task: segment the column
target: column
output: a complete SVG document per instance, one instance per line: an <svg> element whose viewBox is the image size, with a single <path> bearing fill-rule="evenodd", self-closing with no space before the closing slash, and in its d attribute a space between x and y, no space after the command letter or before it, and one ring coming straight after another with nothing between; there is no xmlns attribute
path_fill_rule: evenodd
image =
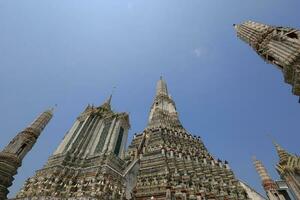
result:
<svg viewBox="0 0 300 200"><path fill-rule="evenodd" d="M103 119L101 119L98 123L96 128L95 129L95 130L91 139L91 141L88 146L87 148L87 152L89 152L89 155L92 155L94 152L99 139L102 131L99 131L103 129Z"/></svg>
<svg viewBox="0 0 300 200"><path fill-rule="evenodd" d="M126 126L126 130L123 126L124 130L124 134L123 135L121 148L119 156L121 159L124 159L125 157L126 146L128 138L128 129Z"/></svg>
<svg viewBox="0 0 300 200"><path fill-rule="evenodd" d="M108 149L109 152L113 152L116 144L116 141L118 137L120 126L120 121L119 119L116 123L116 124L112 132L111 139L109 144Z"/></svg>
<svg viewBox="0 0 300 200"><path fill-rule="evenodd" d="M102 151L102 152L106 152L108 148L108 146L110 142L111 136L115 126L116 122L116 118L114 118L111 124L111 126L109 130L109 133L106 139L103 150Z"/></svg>
<svg viewBox="0 0 300 200"><path fill-rule="evenodd" d="M80 134L82 130L85 126L87 122L90 117L89 115L88 117L85 118L87 119L85 119L83 124L76 134L76 135L72 142L69 146L67 150L68 151L72 148L74 143L77 139L79 134Z"/></svg>

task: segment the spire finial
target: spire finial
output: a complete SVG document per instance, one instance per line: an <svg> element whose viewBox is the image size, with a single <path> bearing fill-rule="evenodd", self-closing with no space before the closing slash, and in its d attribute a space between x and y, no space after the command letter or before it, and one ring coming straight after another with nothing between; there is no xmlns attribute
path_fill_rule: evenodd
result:
<svg viewBox="0 0 300 200"><path fill-rule="evenodd" d="M275 139L271 137L273 145L275 146L279 159L279 162L285 162L287 161L290 154L282 147L280 147L282 146L278 144Z"/></svg>
<svg viewBox="0 0 300 200"><path fill-rule="evenodd" d="M276 148L276 149L281 148L280 146L276 141L273 136L269 133L267 133L267 137L269 137L273 144Z"/></svg>
<svg viewBox="0 0 300 200"><path fill-rule="evenodd" d="M56 104L53 106L49 107L48 111L50 111L52 113L56 110L58 105Z"/></svg>
<svg viewBox="0 0 300 200"><path fill-rule="evenodd" d="M157 88L156 95L163 94L168 95L167 86L165 82L166 81L164 81L162 76L160 76L160 79L157 83Z"/></svg>
<svg viewBox="0 0 300 200"><path fill-rule="evenodd" d="M112 91L107 101L107 102L110 106L112 98L112 97L115 91L116 87L117 86L113 86Z"/></svg>
<svg viewBox="0 0 300 200"><path fill-rule="evenodd" d="M267 135L271 140L277 151L282 150L284 149L279 145L271 134L267 134Z"/></svg>
<svg viewBox="0 0 300 200"><path fill-rule="evenodd" d="M111 105L112 95L112 93L107 100L106 103L109 105Z"/></svg>
<svg viewBox="0 0 300 200"><path fill-rule="evenodd" d="M106 99L102 105L103 106L109 106L110 108L111 104L112 98L114 91L116 87L114 86L112 89L111 93L107 99Z"/></svg>
<svg viewBox="0 0 300 200"><path fill-rule="evenodd" d="M105 100L105 102L100 106L102 107L109 108L109 110L111 106L112 94Z"/></svg>

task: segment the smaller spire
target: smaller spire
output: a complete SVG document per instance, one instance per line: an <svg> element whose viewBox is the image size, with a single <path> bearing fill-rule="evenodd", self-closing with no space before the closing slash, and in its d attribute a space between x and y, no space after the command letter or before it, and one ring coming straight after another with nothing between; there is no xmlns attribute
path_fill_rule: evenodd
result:
<svg viewBox="0 0 300 200"><path fill-rule="evenodd" d="M266 169L262 163L261 161L257 160L255 156L252 157L252 158L255 168L261 179L263 187L264 187L265 191L271 190L276 188L276 186L274 182L268 173Z"/></svg>
<svg viewBox="0 0 300 200"><path fill-rule="evenodd" d="M276 149L277 153L279 157L279 163L287 162L288 158L290 155L287 151L280 146L274 139L273 142L273 143Z"/></svg>
<svg viewBox="0 0 300 200"><path fill-rule="evenodd" d="M110 109L111 109L111 106L112 94L111 94L100 107L104 107Z"/></svg>
<svg viewBox="0 0 300 200"><path fill-rule="evenodd" d="M6 181L0 181L0 199L7 199L8 189L12 184L13 178L16 174L18 169L22 164L23 159L35 144L39 136L45 127L51 119L53 115L53 109L48 109L43 112L26 128L16 135L14 139L5 147L3 151L0 151L0 169L1 167L0 174L1 179Z"/></svg>
<svg viewBox="0 0 300 200"><path fill-rule="evenodd" d="M285 162L287 161L290 154L279 145L276 141L271 135L272 134L267 134L270 138L272 141L273 145L274 145L276 150L279 157L279 163Z"/></svg>
<svg viewBox="0 0 300 200"><path fill-rule="evenodd" d="M48 112L52 114L53 114L56 108L57 108L57 104L55 104L55 105L47 109L46 112Z"/></svg>
<svg viewBox="0 0 300 200"><path fill-rule="evenodd" d="M106 101L107 104L110 105L111 105L112 95L112 93Z"/></svg>
<svg viewBox="0 0 300 200"><path fill-rule="evenodd" d="M257 160L255 156L252 156L252 159L257 172L258 172L259 175L262 181L269 180L271 180L271 178L268 173L264 166L263 165L261 161Z"/></svg>
<svg viewBox="0 0 300 200"><path fill-rule="evenodd" d="M157 96L161 94L168 95L167 85L163 79L162 75L161 77L160 75L160 79L157 83L156 94Z"/></svg>
<svg viewBox="0 0 300 200"><path fill-rule="evenodd" d="M52 107L53 108L49 108L40 114L40 115L27 127L32 129L35 130L35 131L38 136L49 122L53 116L53 114L54 108Z"/></svg>

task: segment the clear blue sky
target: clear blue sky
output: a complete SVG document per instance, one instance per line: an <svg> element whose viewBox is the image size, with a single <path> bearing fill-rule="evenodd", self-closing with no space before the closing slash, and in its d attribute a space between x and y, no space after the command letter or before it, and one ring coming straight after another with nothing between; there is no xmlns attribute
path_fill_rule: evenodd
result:
<svg viewBox="0 0 300 200"><path fill-rule="evenodd" d="M97 0L82 1L77 0L19 1L1 0L0 5L0 112L0 145L1 149L22 129L42 111L52 105L58 104L54 117L24 161L22 166L11 189L11 196L17 192L26 179L43 166L70 127L75 119L88 103L101 104L116 86L112 103L115 110L130 112L131 126L129 141L134 133L142 131L146 124L149 110L154 96L156 82L162 73L168 84L169 90L176 102L183 126L192 133L201 136L211 153L217 158L228 160L237 177L243 180L262 193L260 182L251 162L252 155L263 161L272 176L278 178L274 166L277 160L277 155L267 134L272 134L280 144L291 152L299 153L299 130L300 108L297 97L291 94L291 87L284 83L282 73L274 66L264 63L251 48L236 37L232 24L250 20L283 26L300 27L300 4L299 0L175 0L113 0L109 1Z"/></svg>

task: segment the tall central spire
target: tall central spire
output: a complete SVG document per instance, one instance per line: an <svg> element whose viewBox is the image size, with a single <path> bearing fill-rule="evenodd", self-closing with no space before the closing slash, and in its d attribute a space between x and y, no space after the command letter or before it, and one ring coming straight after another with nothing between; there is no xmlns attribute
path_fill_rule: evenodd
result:
<svg viewBox="0 0 300 200"><path fill-rule="evenodd" d="M156 96L161 95L168 95L167 85L166 84L161 75L160 78L161 79L157 82L156 95Z"/></svg>
<svg viewBox="0 0 300 200"><path fill-rule="evenodd" d="M161 76L157 83L156 91L156 95L152 106L150 111L148 123L148 127L175 127L182 128L182 126L179 120L177 111L176 110L175 102L173 101L171 97L168 93L167 86L166 82L164 81L162 77Z"/></svg>
<svg viewBox="0 0 300 200"><path fill-rule="evenodd" d="M177 113L175 104L168 92L166 83L161 76L157 83L156 94L150 111L148 125L143 132L135 135L133 140L128 149L126 159L130 160L132 164L129 165L132 170L129 174L137 174L129 182L136 183L133 190L128 191L129 196L136 200L155 199L163 200L180 199L221 199L226 199L251 200L247 196L243 188L230 169L227 162L223 162L214 158L208 151L200 138L185 130L181 124Z"/></svg>

